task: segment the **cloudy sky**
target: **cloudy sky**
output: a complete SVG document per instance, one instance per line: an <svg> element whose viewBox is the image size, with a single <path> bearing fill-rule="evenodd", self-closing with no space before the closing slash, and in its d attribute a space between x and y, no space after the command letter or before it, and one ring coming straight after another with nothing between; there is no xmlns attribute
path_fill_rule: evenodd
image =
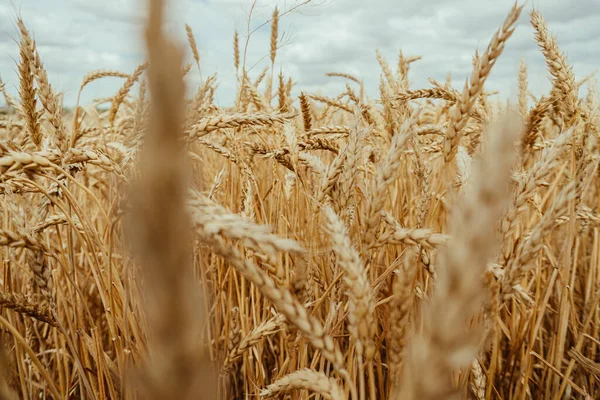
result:
<svg viewBox="0 0 600 400"><path fill-rule="evenodd" d="M296 83L295 94L301 90L334 94L343 90L345 81L326 77L327 72L347 72L364 79L370 95L376 96L381 71L375 56L375 49L379 49L391 65L395 67L399 49L406 55L420 55L424 58L413 65L410 76L413 88L428 87L427 77L443 81L450 72L455 86L461 87L471 70L471 60L476 49L484 49L512 6L514 0L313 0L313 4L286 15L280 21L281 46L274 69L293 77ZM18 86L16 63L19 55L16 17L20 14L35 38L53 86L65 93L65 104L73 105L82 77L91 70L110 69L130 72L144 59L144 48L141 39L145 9L145 0L0 0L0 75L11 91L16 93ZM503 96L511 98L516 94L518 61L524 56L529 68L530 89L538 96L549 89L548 75L543 58L534 41L527 13L534 7L540 9L580 80L600 69L600 0L529 0L515 32L493 70L487 84L488 90L499 90ZM251 0L171 0L169 31L185 41L184 22L192 27L199 45L203 77L218 73L217 101L223 106L231 103L235 89L232 42L234 29L239 30L241 44L245 44ZM245 65L254 66L250 74L256 77L268 62L270 27L266 24L251 35ZM275 5L282 11L290 9L298 0L258 0L249 24L251 31L268 21ZM108 78L89 85L82 94L82 102L113 95L123 82L117 78ZM194 69L189 87L199 84L199 73Z"/></svg>

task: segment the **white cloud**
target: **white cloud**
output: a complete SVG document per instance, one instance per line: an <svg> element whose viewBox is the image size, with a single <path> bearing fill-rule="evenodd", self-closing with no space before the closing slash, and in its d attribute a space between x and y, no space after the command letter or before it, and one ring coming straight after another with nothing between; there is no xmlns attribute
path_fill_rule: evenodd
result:
<svg viewBox="0 0 600 400"><path fill-rule="evenodd" d="M471 61L475 48L484 49L512 6L514 0L458 0L450 2L441 0L315 0L315 5L284 16L279 24L285 40L278 53L275 69L293 77L297 85L294 93L304 90L333 94L343 89L344 81L325 77L325 73L335 71L352 73L365 80L369 95L377 96L380 73L374 50L378 47L391 65L395 66L398 53L424 56L414 65L409 78L415 87L428 87L427 77L443 80L449 72L459 88L472 69ZM67 104L74 103L82 77L91 70L104 68L131 71L145 58L142 33L145 10L145 0L24 0L16 7L13 0L0 0L0 74L14 93L18 85L15 60L19 59L15 18L19 12L34 35L53 86L64 92ZM203 76L218 73L218 101L222 104L230 104L236 87L233 64L232 36L236 28L240 33L240 43L244 45L250 0L172 0L168 27L181 41L185 41L184 21L193 28L200 50ZM534 0L533 5L541 10L548 22L551 32L557 34L559 46L568 56L579 79L597 70L600 59L600 0ZM548 76L543 57L536 46L527 13L533 6L528 2L515 32L493 70L487 84L488 90L498 90L507 97L516 95L518 61L524 56L529 66L531 91L539 95L549 88ZM248 49L246 66L254 66L251 74L256 75L268 64L270 28L268 24L253 32ZM250 28L254 29L269 19L275 4L283 11L301 0L258 0ZM97 81L84 90L82 101L112 95L122 82L117 78Z"/></svg>

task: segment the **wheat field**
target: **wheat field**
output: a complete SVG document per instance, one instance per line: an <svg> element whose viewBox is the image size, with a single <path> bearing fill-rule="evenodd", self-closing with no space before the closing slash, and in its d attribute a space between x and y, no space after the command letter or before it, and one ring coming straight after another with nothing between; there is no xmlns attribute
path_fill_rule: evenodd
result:
<svg viewBox="0 0 600 400"><path fill-rule="evenodd" d="M200 73L200 56L191 27L184 26L189 43L176 43L164 30L165 0L150 0L145 35L147 60L133 71L93 70L84 78L78 93L95 80L121 80L122 86L114 96L67 110L50 82L27 22L17 16L19 96L12 96L0 81L8 112L0 116L0 399L403 399L600 399L600 197L599 98L592 83L587 94L579 91L589 78L578 80L541 13L514 3L484 51L474 53L472 74L462 83L432 81L429 88L409 88L408 70L418 67L420 57L400 54L396 68L374 51L382 71L377 99L369 97L360 78L332 70L329 77L346 83L344 92L332 97L304 92L293 98L294 79L276 72L280 11L271 14L270 66L253 77L244 69L243 36L234 33L232 54L238 86L233 106L215 106L216 77L209 76L185 99L187 75ZM490 97L484 86L519 20L528 18L535 30L534 40L546 59L547 71L529 71L524 61L515 73L518 103ZM536 99L528 90L528 73L548 73L552 83L550 92ZM184 63L186 53L195 63Z"/></svg>

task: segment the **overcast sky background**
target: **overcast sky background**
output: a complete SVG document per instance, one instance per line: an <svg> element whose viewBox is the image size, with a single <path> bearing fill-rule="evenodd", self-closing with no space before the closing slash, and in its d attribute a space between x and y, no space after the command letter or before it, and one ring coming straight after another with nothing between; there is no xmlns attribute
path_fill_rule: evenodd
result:
<svg viewBox="0 0 600 400"><path fill-rule="evenodd" d="M325 73L334 71L354 74L364 80L369 94L376 97L381 72L374 52L378 47L391 66L396 67L399 49L406 55L422 55L423 59L413 65L409 76L413 88L429 87L428 76L443 82L451 72L454 86L461 88L472 69L472 57L476 49L484 50L512 6L514 0L314 0L315 4L285 16L280 22L280 35L285 34L284 44L278 52L275 69L295 79L294 95L301 90L334 94L344 91L344 80L326 77ZM16 17L19 13L35 38L52 85L65 93L65 105L73 105L83 76L94 69L114 69L130 73L144 58L142 33L145 10L145 0L0 0L0 75L11 92L16 93L18 89L17 61L19 56ZM488 90L499 90L503 97L514 98L517 92L517 74L520 57L524 57L529 67L530 90L537 95L545 93L550 86L544 60L535 43L528 13L534 6L540 10L548 22L551 32L558 35L559 46L567 55L579 80L600 69L600 0L529 0L513 34L486 84ZM235 28L240 32L240 45L244 43L251 0L171 0L169 30L184 42L185 36L184 22L191 26L199 46L203 77L217 72L219 86L216 96L219 105L230 105L235 92L232 41ZM250 74L256 77L268 62L270 28L268 24L251 35L246 65L258 64ZM82 94L82 102L113 95L124 82L117 78L106 78L89 85ZM275 4L282 11L291 8L295 0L258 0L251 24L251 30L269 20ZM198 70L192 70L189 86L193 88L199 81ZM585 85L580 95L585 96Z"/></svg>

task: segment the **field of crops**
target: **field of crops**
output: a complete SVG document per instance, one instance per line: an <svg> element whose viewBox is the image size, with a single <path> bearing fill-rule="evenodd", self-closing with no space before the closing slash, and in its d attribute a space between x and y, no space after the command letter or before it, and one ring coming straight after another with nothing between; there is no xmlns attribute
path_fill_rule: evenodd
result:
<svg viewBox="0 0 600 400"><path fill-rule="evenodd" d="M16 19L18 96L12 96L0 81L5 104L0 120L0 399L250 399L268 397L287 399L600 399L600 163L598 96L592 84L586 94L542 14L516 3L490 35L489 46L474 54L472 74L462 83L432 81L428 88L410 88L408 74L421 58L402 55L392 64L377 53L382 75L377 98L370 98L360 78L333 70L329 76L347 84L337 97L303 92L293 97L294 79L276 71L280 11L271 14L270 65L260 75L245 72L242 36L234 33L233 57L237 81L236 101L229 108L215 105L216 76L209 76L186 98L185 76L199 73L200 57L191 27L185 26L189 43L176 43L164 30L165 0L150 0L145 33L147 61L133 71L93 70L82 80L80 94L92 81L118 79L123 85L114 96L64 110L61 95L53 88L26 20ZM546 61L547 71L529 71L524 61L515 75L518 103L492 99L484 85L520 19L528 18L535 30L534 40ZM528 91L528 73L549 75L552 89L540 98ZM184 64L186 51L195 62Z"/></svg>

